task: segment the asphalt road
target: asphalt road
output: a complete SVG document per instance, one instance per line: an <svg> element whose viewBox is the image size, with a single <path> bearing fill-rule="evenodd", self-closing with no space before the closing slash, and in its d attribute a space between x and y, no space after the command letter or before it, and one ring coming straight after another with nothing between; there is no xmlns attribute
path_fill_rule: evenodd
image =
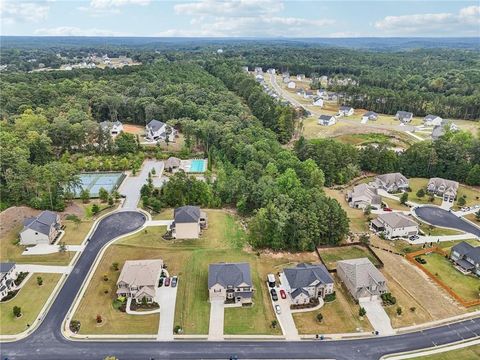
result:
<svg viewBox="0 0 480 360"><path fill-rule="evenodd" d="M223 341L219 342L193 341L160 342L152 341L71 341L64 338L60 331L61 325L97 254L103 245L116 237L133 231L141 227L146 220L143 214L131 210L112 214L101 221L87 246L42 323L30 337L14 342L0 344L1 359L63 360L67 359L84 360L100 360L112 355L122 360L181 359L227 359L232 355L237 355L241 359L320 359L324 358L344 360L361 359L376 359L385 354L435 346L475 337L480 333L480 318L418 332L390 337L376 337L358 340L328 341L298 341L294 342L276 341L259 342L251 341Z"/></svg>
<svg viewBox="0 0 480 360"><path fill-rule="evenodd" d="M455 215L448 211L435 206L421 206L414 210L416 215L421 219L433 225L443 227L447 227L457 229L466 232L470 233L480 238L480 228L477 227L465 221L461 218Z"/></svg>

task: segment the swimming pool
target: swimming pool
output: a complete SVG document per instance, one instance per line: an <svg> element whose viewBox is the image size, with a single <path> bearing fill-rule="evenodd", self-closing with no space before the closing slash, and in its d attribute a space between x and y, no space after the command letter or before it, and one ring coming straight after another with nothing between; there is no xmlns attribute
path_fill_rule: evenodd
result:
<svg viewBox="0 0 480 360"><path fill-rule="evenodd" d="M189 172L199 173L201 172L205 172L206 170L206 160L200 159L195 159L191 160L190 170Z"/></svg>

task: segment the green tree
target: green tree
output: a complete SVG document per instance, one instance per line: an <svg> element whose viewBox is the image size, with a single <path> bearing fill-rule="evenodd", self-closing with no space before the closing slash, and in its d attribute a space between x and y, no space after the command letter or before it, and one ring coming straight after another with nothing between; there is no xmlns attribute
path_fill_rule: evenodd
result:
<svg viewBox="0 0 480 360"><path fill-rule="evenodd" d="M100 212L100 208L99 207L95 202L92 206L91 210L93 215L95 215L99 213Z"/></svg>
<svg viewBox="0 0 480 360"><path fill-rule="evenodd" d="M105 188L101 187L99 190L99 198L100 198L102 202L107 202L109 197L109 193L108 192Z"/></svg>
<svg viewBox="0 0 480 360"><path fill-rule="evenodd" d="M360 317L364 317L365 316L367 312L366 312L365 308L361 307L360 307L359 311L359 315Z"/></svg>
<svg viewBox="0 0 480 360"><path fill-rule="evenodd" d="M323 317L322 313L318 313L316 316L317 321L321 323L323 321Z"/></svg>
<svg viewBox="0 0 480 360"><path fill-rule="evenodd" d="M134 135L128 133L122 132L115 140L116 149L118 154L123 154L134 153L138 151L138 146L137 141Z"/></svg>
<svg viewBox="0 0 480 360"><path fill-rule="evenodd" d="M85 189L82 189L80 193L80 197L83 203L88 203L90 199L90 193L88 189L84 188Z"/></svg>
<svg viewBox="0 0 480 360"><path fill-rule="evenodd" d="M465 198L462 196L458 198L457 202L458 206L462 207L465 206L466 202Z"/></svg>
<svg viewBox="0 0 480 360"><path fill-rule="evenodd" d="M401 196L400 197L400 203L404 205L408 202L408 197L409 197L407 192L403 192Z"/></svg>
<svg viewBox="0 0 480 360"><path fill-rule="evenodd" d="M18 318L19 317L22 315L21 307L17 306L14 306L12 311L14 316Z"/></svg>
<svg viewBox="0 0 480 360"><path fill-rule="evenodd" d="M422 188L421 188L416 192L416 196L419 198L423 198L426 194L424 189Z"/></svg>
<svg viewBox="0 0 480 360"><path fill-rule="evenodd" d="M38 287L39 286L42 286L43 284L43 278L41 276L37 276L36 280L37 282Z"/></svg>

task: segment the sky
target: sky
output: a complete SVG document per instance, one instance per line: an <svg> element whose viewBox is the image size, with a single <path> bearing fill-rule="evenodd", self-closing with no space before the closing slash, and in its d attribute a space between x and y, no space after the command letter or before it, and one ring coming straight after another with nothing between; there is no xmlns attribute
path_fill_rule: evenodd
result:
<svg viewBox="0 0 480 360"><path fill-rule="evenodd" d="M480 37L480 1L388 0L367 1L359 0L314 1L292 0L180 0L176 1L162 0L0 0L0 35L68 36L136 36L159 37L364 37L459 37L466 36Z"/></svg>

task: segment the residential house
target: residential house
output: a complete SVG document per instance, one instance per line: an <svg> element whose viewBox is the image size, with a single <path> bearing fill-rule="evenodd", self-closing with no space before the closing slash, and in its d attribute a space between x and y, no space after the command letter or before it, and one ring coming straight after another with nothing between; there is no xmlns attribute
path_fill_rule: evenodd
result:
<svg viewBox="0 0 480 360"><path fill-rule="evenodd" d="M378 119L378 115L377 113L372 111L369 111L362 115L362 121L365 122L370 121L374 121Z"/></svg>
<svg viewBox="0 0 480 360"><path fill-rule="evenodd" d="M466 242L461 242L452 247L450 254L450 258L456 265L458 269L465 273L473 273L480 277L480 246L475 247L470 244Z"/></svg>
<svg viewBox="0 0 480 360"><path fill-rule="evenodd" d="M304 98L313 98L314 96L314 94L312 90L305 90L303 94Z"/></svg>
<svg viewBox="0 0 480 360"><path fill-rule="evenodd" d="M458 131L459 129L457 125L450 121L443 118L440 124L441 125L435 125L432 131L432 132L431 136L433 141L438 140L439 138L445 134L446 129L447 129L451 131Z"/></svg>
<svg viewBox="0 0 480 360"><path fill-rule="evenodd" d="M296 94L300 96L304 96L305 90L302 88L298 88L298 91L297 89Z"/></svg>
<svg viewBox="0 0 480 360"><path fill-rule="evenodd" d="M290 74L287 70L287 72L283 72L282 75L284 78L290 78Z"/></svg>
<svg viewBox="0 0 480 360"><path fill-rule="evenodd" d="M295 89L296 87L296 83L293 81L289 81L287 85L288 88L291 89Z"/></svg>
<svg viewBox="0 0 480 360"><path fill-rule="evenodd" d="M138 302L142 302L144 298L149 303L155 301L156 292L156 288L162 272L163 262L161 259L156 259L152 260L126 260L117 282L117 288L116 295L133 299Z"/></svg>
<svg viewBox="0 0 480 360"><path fill-rule="evenodd" d="M106 121L100 122L99 124L103 131L108 132L109 132L111 136L113 136L117 135L121 132L123 131L123 124L119 121L118 120L114 122Z"/></svg>
<svg viewBox="0 0 480 360"><path fill-rule="evenodd" d="M262 67L255 67L254 72L257 74L262 74L263 72L263 71Z"/></svg>
<svg viewBox="0 0 480 360"><path fill-rule="evenodd" d="M440 196L445 200L443 201L448 201L452 202L456 198L459 185L458 181L449 180L435 177L430 179L427 186L427 192Z"/></svg>
<svg viewBox="0 0 480 360"><path fill-rule="evenodd" d="M297 74L296 76L297 80L301 81L305 79L305 74Z"/></svg>
<svg viewBox="0 0 480 360"><path fill-rule="evenodd" d="M145 137L150 140L158 141L161 140L165 140L168 136L169 142L174 142L177 131L171 126L163 122L154 119L149 122L146 126L146 133Z"/></svg>
<svg viewBox="0 0 480 360"><path fill-rule="evenodd" d="M248 263L218 263L209 265L208 277L209 301L221 301L228 303L251 304L254 290L250 271L250 267Z"/></svg>
<svg viewBox="0 0 480 360"><path fill-rule="evenodd" d="M378 189L377 189L366 184L359 184L354 187L353 190L347 193L347 201L350 207L355 208L364 209L370 206L378 209L381 208L382 202L382 197L378 193Z"/></svg>
<svg viewBox="0 0 480 360"><path fill-rule="evenodd" d="M291 81L290 78L290 77L283 76L282 80L283 82L283 83L287 84Z"/></svg>
<svg viewBox="0 0 480 360"><path fill-rule="evenodd" d="M324 98L325 100L330 101L337 101L339 97L340 96L336 93L327 93L325 97Z"/></svg>
<svg viewBox="0 0 480 360"><path fill-rule="evenodd" d="M425 126L438 126L442 125L442 123L443 119L441 117L434 115L430 115L430 114L426 116L425 116L423 120Z"/></svg>
<svg viewBox="0 0 480 360"><path fill-rule="evenodd" d="M395 118L403 123L410 123L413 118L413 113L404 111L397 111Z"/></svg>
<svg viewBox="0 0 480 360"><path fill-rule="evenodd" d="M258 74L256 75L255 76L255 80L260 83L261 83L265 80L264 79L263 75L259 74Z"/></svg>
<svg viewBox="0 0 480 360"><path fill-rule="evenodd" d="M57 213L47 210L41 212L38 216L26 219L23 223L24 227L20 233L20 245L50 244L54 242L59 234L61 229L60 217Z"/></svg>
<svg viewBox="0 0 480 360"><path fill-rule="evenodd" d="M398 212L391 212L389 213L381 214L375 219L371 221L370 225L372 230L376 232L381 233L388 239L399 238L399 237L406 238L417 235L419 231L419 227L417 223L407 216L402 213Z"/></svg>
<svg viewBox="0 0 480 360"><path fill-rule="evenodd" d="M315 97L313 101L313 105L323 107L324 103L324 100L320 97Z"/></svg>
<svg viewBox="0 0 480 360"><path fill-rule="evenodd" d="M195 239L199 238L202 229L205 229L207 226L207 214L199 209L201 208L197 206L182 206L174 210L174 220L170 227L173 237L179 239Z"/></svg>
<svg viewBox="0 0 480 360"><path fill-rule="evenodd" d="M352 107L346 106L341 106L339 109L339 116L350 116L354 114L354 109Z"/></svg>
<svg viewBox="0 0 480 360"><path fill-rule="evenodd" d="M341 280L345 285L355 300L372 299L377 299L382 294L388 291L386 280L382 273L372 264L368 258L358 258L356 259L342 260L337 262L337 274Z"/></svg>
<svg viewBox="0 0 480 360"><path fill-rule="evenodd" d="M326 96L327 95L327 91L323 89L318 89L317 92L317 96L322 97Z"/></svg>
<svg viewBox="0 0 480 360"><path fill-rule="evenodd" d="M445 131L443 126L435 126L432 131L431 136L432 140L435 141L439 139L439 138L445 134Z"/></svg>
<svg viewBox="0 0 480 360"><path fill-rule="evenodd" d="M16 286L14 282L17 278L18 274L16 267L14 263L0 263L0 300L2 300L10 291L15 290Z"/></svg>
<svg viewBox="0 0 480 360"><path fill-rule="evenodd" d="M326 268L323 264L310 265L310 264L301 263L295 267L289 268L285 268L280 276L282 284L286 291L289 295L290 299L293 304L307 304L311 302L311 300L323 298L327 295L333 293L334 280Z"/></svg>
<svg viewBox="0 0 480 360"><path fill-rule="evenodd" d="M400 173L386 173L388 174L383 174L375 177L374 182L370 183L373 186L377 188L382 189L390 193L395 193L409 189L409 182L407 178Z"/></svg>
<svg viewBox="0 0 480 360"><path fill-rule="evenodd" d="M321 125L326 126L330 126L336 124L336 117L332 115L320 115L318 119L318 124Z"/></svg>
<svg viewBox="0 0 480 360"><path fill-rule="evenodd" d="M181 164L181 159L174 157L169 157L165 163L165 170L169 172L174 172L176 171L180 168Z"/></svg>
<svg viewBox="0 0 480 360"><path fill-rule="evenodd" d="M269 68L267 71L267 73L274 75L276 74L276 70L273 68Z"/></svg>

